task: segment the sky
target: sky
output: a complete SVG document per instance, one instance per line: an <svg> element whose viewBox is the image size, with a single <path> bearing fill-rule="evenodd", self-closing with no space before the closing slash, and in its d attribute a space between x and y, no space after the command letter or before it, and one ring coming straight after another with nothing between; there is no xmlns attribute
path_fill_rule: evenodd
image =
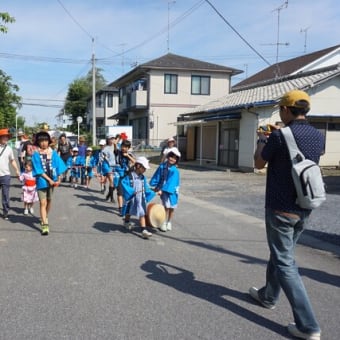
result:
<svg viewBox="0 0 340 340"><path fill-rule="evenodd" d="M8 34L0 34L0 69L4 71L20 89L19 94L23 100L23 105L17 115L24 117L28 126L46 121L52 128L58 123L56 117L62 108L70 84L75 80L86 75L91 69L91 57L95 55L96 67L100 68L105 79L109 83L130 71L133 67L164 55L168 52L241 70L245 72L232 78L233 85L278 61L282 61L340 44L340 2L336 0L313 1L307 0L241 0L237 1L217 0L43 0L1 0L0 12L8 12L16 21L8 26Z"/></svg>

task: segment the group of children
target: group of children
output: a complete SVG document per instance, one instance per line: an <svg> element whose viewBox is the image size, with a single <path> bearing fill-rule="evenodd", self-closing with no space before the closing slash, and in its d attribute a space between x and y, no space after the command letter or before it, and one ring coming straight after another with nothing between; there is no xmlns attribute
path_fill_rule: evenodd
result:
<svg viewBox="0 0 340 340"><path fill-rule="evenodd" d="M72 148L72 154L65 163L54 149L50 148L51 138L47 131L40 131L35 138L35 144L36 148L30 160L26 160L23 172L20 177L23 185L22 199L24 203L24 214L34 214L33 203L40 201L41 232L43 236L49 234L48 214L51 208L52 199L54 188L58 186L67 170L70 170L71 183L73 187L77 187L79 178L85 178L85 188L89 186L91 178L96 174L102 177L101 183L106 179L109 183L109 192L107 198L113 202L113 192L117 188L118 209L124 220L124 226L131 230L131 217L136 216L139 220L141 231L143 238L150 238L152 234L147 228L147 204L154 198L156 194L160 196L161 201L166 213L166 219L159 229L164 232L172 229L171 223L174 213L174 209L177 208L180 182L179 170L177 165L181 155L178 149L174 145L173 139L169 139L168 146L163 153L161 163L154 173L149 182L144 174L146 170L150 168L148 159L144 157L135 158L130 152L131 143L125 138L118 147L118 137L111 136L107 141L103 140L99 143L101 148L97 154L92 154L92 148L87 148L85 157L79 156L77 147Z"/></svg>

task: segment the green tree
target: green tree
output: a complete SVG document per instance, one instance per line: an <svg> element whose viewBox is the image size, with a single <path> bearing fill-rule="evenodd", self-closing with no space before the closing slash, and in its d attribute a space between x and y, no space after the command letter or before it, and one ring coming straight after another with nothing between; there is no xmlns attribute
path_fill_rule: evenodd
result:
<svg viewBox="0 0 340 340"><path fill-rule="evenodd" d="M7 33L8 29L6 25L4 24L11 23L15 22L15 18L11 17L8 13L4 12L0 12L0 32L5 33Z"/></svg>
<svg viewBox="0 0 340 340"><path fill-rule="evenodd" d="M88 100L91 99L92 93L92 71L89 71L87 75L84 77L79 78L73 81L69 86L68 92L66 98L64 107L60 114L64 112L72 117L72 124L69 129L76 134L78 128L77 119L78 115L83 118L83 122L82 126L85 126L87 110ZM102 88L107 84L104 78L101 73L101 69L96 69L95 80L96 78L96 91ZM81 128L83 134L85 129Z"/></svg>
<svg viewBox="0 0 340 340"><path fill-rule="evenodd" d="M1 70L0 71L0 127L15 127L15 120L17 109L21 107L21 97L16 94L19 90L19 87L11 82L11 77Z"/></svg>

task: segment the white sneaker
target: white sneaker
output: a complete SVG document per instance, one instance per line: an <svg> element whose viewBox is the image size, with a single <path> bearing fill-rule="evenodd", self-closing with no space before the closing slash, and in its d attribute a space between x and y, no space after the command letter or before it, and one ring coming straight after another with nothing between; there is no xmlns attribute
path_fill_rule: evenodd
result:
<svg viewBox="0 0 340 340"><path fill-rule="evenodd" d="M296 323L290 323L287 328L288 328L288 332L295 337L302 339L315 340L320 340L321 338L321 332L308 333L304 333L298 330L295 324Z"/></svg>
<svg viewBox="0 0 340 340"><path fill-rule="evenodd" d="M24 215L28 215L28 209L24 209Z"/></svg>
<svg viewBox="0 0 340 340"><path fill-rule="evenodd" d="M168 222L166 227L168 231L171 231L172 230L172 226L171 222Z"/></svg>
<svg viewBox="0 0 340 340"><path fill-rule="evenodd" d="M75 190L78 186L77 184L74 184L74 185Z"/></svg>
<svg viewBox="0 0 340 340"><path fill-rule="evenodd" d="M159 229L164 232L168 231L167 230L167 222L164 222L160 227Z"/></svg>
<svg viewBox="0 0 340 340"><path fill-rule="evenodd" d="M147 239L151 237L152 235L153 234L145 229L142 231L142 235L144 239Z"/></svg>
<svg viewBox="0 0 340 340"><path fill-rule="evenodd" d="M32 206L29 210L30 214L34 215L32 214L34 214L34 210Z"/></svg>

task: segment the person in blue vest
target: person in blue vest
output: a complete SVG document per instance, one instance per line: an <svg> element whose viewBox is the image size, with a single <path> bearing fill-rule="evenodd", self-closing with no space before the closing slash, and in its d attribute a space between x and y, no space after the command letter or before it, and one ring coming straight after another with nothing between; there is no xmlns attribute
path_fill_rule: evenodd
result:
<svg viewBox="0 0 340 340"><path fill-rule="evenodd" d="M161 200L166 212L166 220L159 229L164 232L172 230L172 219L174 215L174 210L177 208L180 183L180 173L177 165L179 161L181 155L179 151L176 147L172 147L174 148L170 148L166 154L166 160L161 163L153 175L150 181L151 187L154 187L155 192L160 196Z"/></svg>
<svg viewBox="0 0 340 340"><path fill-rule="evenodd" d="M155 195L155 193L149 186L145 175L144 174L146 170L150 168L148 159L145 157L138 157L135 162L133 169L121 180L121 186L125 204L124 221L124 225L129 231L132 226L130 219L132 215L138 217L142 234L142 237L146 239L152 236L152 233L147 230L146 221L147 207L147 203L151 201Z"/></svg>
<svg viewBox="0 0 340 340"><path fill-rule="evenodd" d="M79 155L79 151L78 147L73 147L72 152L72 156L68 159L67 163L68 167L71 171L70 173L71 179L71 185L73 188L77 188L78 186L79 181L82 177L85 163L85 157Z"/></svg>
<svg viewBox="0 0 340 340"><path fill-rule="evenodd" d="M48 132L42 131L35 135L35 144L37 148L32 155L32 174L36 179L36 186L40 203L41 231L42 235L49 235L49 228L48 215L50 211L52 203L52 199L54 188L59 186L62 174L66 171L66 166L58 154L56 150L54 150L49 146L51 143L51 138Z"/></svg>

